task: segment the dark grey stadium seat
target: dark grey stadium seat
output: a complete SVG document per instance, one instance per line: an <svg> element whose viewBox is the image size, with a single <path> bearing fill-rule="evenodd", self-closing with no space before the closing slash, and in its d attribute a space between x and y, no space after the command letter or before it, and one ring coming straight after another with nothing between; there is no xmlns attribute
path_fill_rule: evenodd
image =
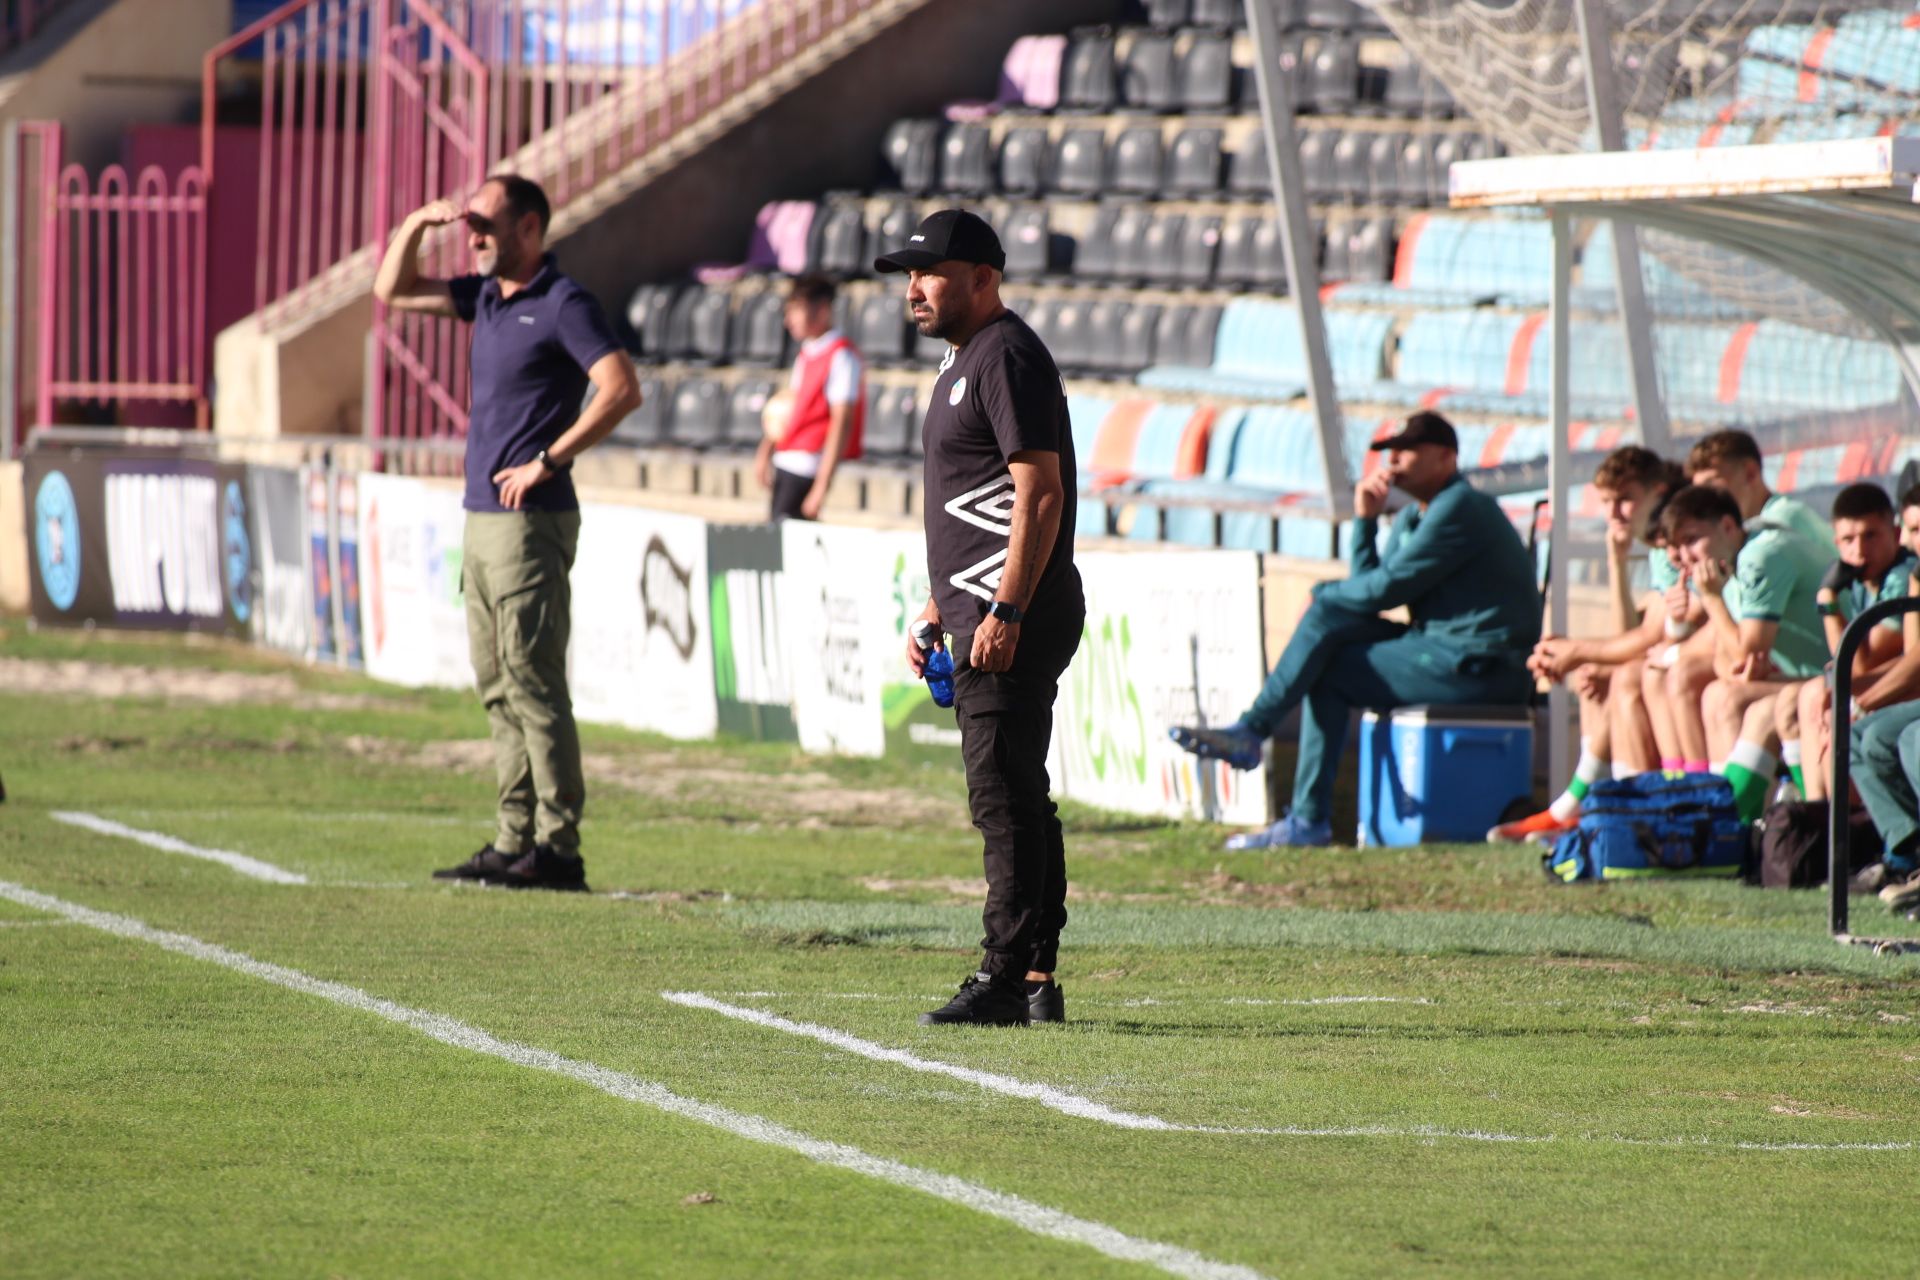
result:
<svg viewBox="0 0 1920 1280"><path fill-rule="evenodd" d="M1137 111L1168 112L1177 108L1175 39L1171 33L1156 31L1136 31L1133 36L1120 68L1120 97L1123 108Z"/></svg>
<svg viewBox="0 0 1920 1280"><path fill-rule="evenodd" d="M1096 210L1090 223L1077 240L1071 266L1072 274L1077 278L1098 280L1108 278L1114 273L1114 229L1119 217L1119 206L1107 205Z"/></svg>
<svg viewBox="0 0 1920 1280"><path fill-rule="evenodd" d="M1111 194L1142 196L1151 196L1159 192L1163 179L1163 145L1161 132L1157 125L1125 129L1115 139L1109 152L1107 189Z"/></svg>
<svg viewBox="0 0 1920 1280"><path fill-rule="evenodd" d="M991 136L985 123L959 122L948 126L941 147L938 186L940 191L965 195L984 195L993 189Z"/></svg>
<svg viewBox="0 0 1920 1280"><path fill-rule="evenodd" d="M1343 283L1351 280L1350 250L1352 225L1348 220L1331 222L1326 229L1324 244L1320 266L1321 279L1326 283Z"/></svg>
<svg viewBox="0 0 1920 1280"><path fill-rule="evenodd" d="M873 260L905 245L920 220L914 200L900 198L886 204L870 226L865 256L865 268L870 271ZM841 323L838 327L847 332L848 324ZM844 293L839 301L847 302Z"/></svg>
<svg viewBox="0 0 1920 1280"><path fill-rule="evenodd" d="M866 274L870 269L870 261L865 260L865 239L864 210L860 199L831 199L816 217L813 227L809 255L812 269L842 278Z"/></svg>
<svg viewBox="0 0 1920 1280"><path fill-rule="evenodd" d="M1058 304L1056 300L1041 299L1014 308L1046 346L1052 351L1054 341Z"/></svg>
<svg viewBox="0 0 1920 1280"><path fill-rule="evenodd" d="M1195 215L1186 218L1179 246L1179 254L1175 282L1184 287L1204 287L1213 282L1215 261L1218 255L1221 237L1222 220L1219 215Z"/></svg>
<svg viewBox="0 0 1920 1280"><path fill-rule="evenodd" d="M674 443L697 448L713 447L724 440L726 412L726 393L718 382L704 376L683 380L672 392L668 416L668 439Z"/></svg>
<svg viewBox="0 0 1920 1280"><path fill-rule="evenodd" d="M909 193L924 194L933 188L938 175L941 123L935 120L902 119L891 125L882 140L883 157L891 172L894 186Z"/></svg>
<svg viewBox="0 0 1920 1280"><path fill-rule="evenodd" d="M1149 25L1164 30L1180 27L1189 22L1191 15L1191 0L1145 0L1146 19Z"/></svg>
<svg viewBox="0 0 1920 1280"><path fill-rule="evenodd" d="M1391 278L1396 244L1393 220L1389 218L1368 219L1354 227L1349 242L1348 279L1357 282L1383 282Z"/></svg>
<svg viewBox="0 0 1920 1280"><path fill-rule="evenodd" d="M1050 215L1046 205L1037 203L1015 206L997 229L1007 256L1006 275L1014 280L1033 280L1048 273L1051 268L1050 252L1051 246Z"/></svg>
<svg viewBox="0 0 1920 1280"><path fill-rule="evenodd" d="M1463 156L1464 135L1452 131L1434 135L1428 172L1429 182L1426 203L1444 204L1447 200L1449 173L1452 164Z"/></svg>
<svg viewBox="0 0 1920 1280"><path fill-rule="evenodd" d="M1156 363L1155 345L1161 306L1153 303L1134 303L1127 310L1120 327L1118 351L1114 358L1116 371L1131 376Z"/></svg>
<svg viewBox="0 0 1920 1280"><path fill-rule="evenodd" d="M1400 199L1402 152L1408 142L1408 134L1397 132L1382 132L1372 136L1368 152L1366 168L1367 180L1367 201L1374 203L1394 203Z"/></svg>
<svg viewBox="0 0 1920 1280"><path fill-rule="evenodd" d="M1205 304L1192 308L1183 333L1184 348L1181 354L1186 358L1178 362L1198 367L1211 366L1214 360L1216 340L1223 312L1223 308L1215 304ZM1156 355L1164 363L1172 363L1162 348Z"/></svg>
<svg viewBox="0 0 1920 1280"><path fill-rule="evenodd" d="M1122 373L1122 327L1131 308L1129 303L1113 298L1103 298L1090 303L1086 313L1086 365L1092 372L1104 374Z"/></svg>
<svg viewBox="0 0 1920 1280"><path fill-rule="evenodd" d="M1220 112L1228 110L1233 100L1234 78L1231 37L1222 32L1195 32L1189 38L1187 47L1176 67L1175 106L1183 112Z"/></svg>
<svg viewBox="0 0 1920 1280"><path fill-rule="evenodd" d="M1425 205L1432 201L1436 183L1434 177L1437 151L1448 135L1437 133L1409 135L1401 148L1397 177L1397 202L1406 205Z"/></svg>
<svg viewBox="0 0 1920 1280"><path fill-rule="evenodd" d="M898 293L889 290L870 297L858 305L853 336L856 345L866 359L876 365L897 365L909 363L909 332L904 303Z"/></svg>
<svg viewBox="0 0 1920 1280"><path fill-rule="evenodd" d="M763 437L762 413L768 400L778 391L780 384L772 378L747 378L735 385L727 398L725 430L725 443L737 447L755 447Z"/></svg>
<svg viewBox="0 0 1920 1280"><path fill-rule="evenodd" d="M1232 156L1228 166L1228 191L1235 196L1267 198L1272 196L1274 189L1264 132L1250 135ZM1300 134L1300 153L1303 169L1308 165L1310 152L1314 162L1324 171L1330 158L1332 137L1322 130L1307 130ZM1313 181L1309 177L1306 181L1308 193L1314 192Z"/></svg>
<svg viewBox="0 0 1920 1280"><path fill-rule="evenodd" d="M1252 285L1254 276L1253 243L1258 218L1238 215L1227 217L1222 226L1215 268L1215 283L1223 288L1244 289Z"/></svg>
<svg viewBox="0 0 1920 1280"><path fill-rule="evenodd" d="M1063 59L1060 80L1060 105L1062 109L1104 112L1112 110L1117 102L1117 74L1114 34L1107 28L1086 28L1073 33Z"/></svg>
<svg viewBox="0 0 1920 1280"><path fill-rule="evenodd" d="M1415 117L1445 117L1454 114L1455 103L1441 81L1429 75L1409 56L1406 62L1386 68L1380 98L1382 109L1391 114Z"/></svg>
<svg viewBox="0 0 1920 1280"><path fill-rule="evenodd" d="M1359 81L1359 63L1356 42L1342 35L1330 34L1320 39L1307 65L1302 98L1312 102L1314 111L1324 114L1344 114L1352 111L1358 99Z"/></svg>
<svg viewBox="0 0 1920 1280"><path fill-rule="evenodd" d="M1139 204L1122 205L1112 229L1113 257L1110 278L1119 283L1138 284L1144 276L1146 265L1145 250L1148 234L1156 219L1152 206Z"/></svg>
<svg viewBox="0 0 1920 1280"><path fill-rule="evenodd" d="M624 443L639 446L659 445L664 439L671 391L657 375L641 371L638 382L642 399L640 406L627 415L614 429L611 439Z"/></svg>
<svg viewBox="0 0 1920 1280"><path fill-rule="evenodd" d="M1342 132L1334 147L1331 165L1331 181L1325 192L1325 198L1362 202L1366 201L1369 184L1367 165L1374 135L1356 130Z"/></svg>
<svg viewBox="0 0 1920 1280"><path fill-rule="evenodd" d="M917 327L910 324L911 345L911 362L916 365L931 368L937 367L949 350L949 344L943 339L928 336L920 333Z"/></svg>
<svg viewBox="0 0 1920 1280"><path fill-rule="evenodd" d="M690 317L689 346L684 358L697 362L720 364L729 361L732 322L730 296L724 289L703 288L695 290L696 299Z"/></svg>
<svg viewBox="0 0 1920 1280"><path fill-rule="evenodd" d="M888 385L875 381L868 388L867 413L863 438L863 451L866 456L881 460L906 456L910 450L909 436L917 436L920 424L916 394L911 385Z"/></svg>
<svg viewBox="0 0 1920 1280"><path fill-rule="evenodd" d="M1051 190L1063 194L1096 197L1104 190L1106 182L1106 145L1103 131L1096 129L1070 129L1061 135L1054 147L1051 159L1049 181Z"/></svg>
<svg viewBox="0 0 1920 1280"><path fill-rule="evenodd" d="M731 344L734 362L744 365L770 367L786 363L788 335L784 323L784 297L782 291L769 289L751 297L740 306L733 319L735 331Z"/></svg>
<svg viewBox="0 0 1920 1280"><path fill-rule="evenodd" d="M997 163L999 190L1010 195L1035 196L1045 189L1052 142L1044 128L1021 127L1008 130L1003 137Z"/></svg>
<svg viewBox="0 0 1920 1280"><path fill-rule="evenodd" d="M1245 15L1241 0L1192 0L1189 20L1192 25L1219 28L1236 28L1245 26Z"/></svg>
<svg viewBox="0 0 1920 1280"><path fill-rule="evenodd" d="M632 296L626 314L627 321L638 343L638 359L649 362L657 362L669 358L669 323L679 292L679 286L667 284L641 286Z"/></svg>
<svg viewBox="0 0 1920 1280"><path fill-rule="evenodd" d="M1091 362L1090 334L1088 328L1088 302L1069 299L1058 302L1053 315L1051 335L1047 342L1058 366L1064 371L1076 372L1087 369Z"/></svg>
<svg viewBox="0 0 1920 1280"><path fill-rule="evenodd" d="M1285 291L1288 282L1278 223L1274 217L1262 215L1252 219L1252 284L1257 289L1278 293Z"/></svg>
<svg viewBox="0 0 1920 1280"><path fill-rule="evenodd" d="M1327 31L1348 31L1374 25L1364 7L1351 0L1306 0L1300 7L1302 20L1306 26Z"/></svg>
<svg viewBox="0 0 1920 1280"><path fill-rule="evenodd" d="M1180 253L1184 239L1187 216L1179 213L1162 213L1150 222L1143 237L1140 250L1140 279L1149 287L1168 288L1180 285Z"/></svg>
<svg viewBox="0 0 1920 1280"><path fill-rule="evenodd" d="M1180 131L1175 137L1166 157L1161 194L1171 198L1212 197L1221 189L1223 131L1217 128L1191 127Z"/></svg>

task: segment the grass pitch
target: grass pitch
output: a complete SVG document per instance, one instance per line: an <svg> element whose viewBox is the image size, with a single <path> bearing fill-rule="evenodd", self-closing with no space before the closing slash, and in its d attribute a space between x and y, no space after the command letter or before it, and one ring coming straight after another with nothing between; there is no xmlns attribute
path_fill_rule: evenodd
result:
<svg viewBox="0 0 1920 1280"><path fill-rule="evenodd" d="M27 633L15 623L0 638L0 882L209 943L917 1171L970 1183L1177 1251L1188 1274L1517 1276L1909 1274L1917 1242L1902 1192L1920 1173L1916 961L1842 949L1824 938L1822 898L1699 882L1556 887L1520 848L1221 853L1218 830L1068 809L1073 916L1062 966L1071 1023L1022 1032L925 1030L913 1022L969 971L978 934L978 849L958 776L743 744L676 744L611 730L589 731L588 898L444 887L426 877L486 840L491 796L480 711L463 695L420 694L305 670L224 645ZM1155 1269L931 1195L427 1036L372 1014L12 901L0 906L0 1275L1153 1275ZM290 886L57 821L71 810L303 874ZM918 1068L662 997L688 991L914 1056ZM1032 1087L1167 1126L1129 1129L987 1087L961 1069ZM1920 933L1863 902L1873 933Z"/></svg>

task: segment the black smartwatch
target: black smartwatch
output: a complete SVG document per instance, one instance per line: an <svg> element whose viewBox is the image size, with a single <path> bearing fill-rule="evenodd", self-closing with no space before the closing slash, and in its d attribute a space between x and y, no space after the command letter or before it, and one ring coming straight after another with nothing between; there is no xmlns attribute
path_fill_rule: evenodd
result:
<svg viewBox="0 0 1920 1280"><path fill-rule="evenodd" d="M572 465L571 459L564 463L558 462L550 457L547 449L543 448L536 454L536 458L549 473L559 474L568 471Z"/></svg>
<svg viewBox="0 0 1920 1280"><path fill-rule="evenodd" d="M987 612L991 616L1005 623L1017 625L1024 621L1024 611L1010 602L996 600L991 603Z"/></svg>

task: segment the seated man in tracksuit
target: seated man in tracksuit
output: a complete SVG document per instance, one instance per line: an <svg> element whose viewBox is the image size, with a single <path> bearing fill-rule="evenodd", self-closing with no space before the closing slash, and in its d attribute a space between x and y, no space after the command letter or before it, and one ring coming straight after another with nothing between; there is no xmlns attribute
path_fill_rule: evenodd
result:
<svg viewBox="0 0 1920 1280"><path fill-rule="evenodd" d="M1509 520L1493 499L1474 490L1459 474L1457 436L1443 416L1426 410L1412 415L1398 434L1371 446L1387 452L1386 464L1356 485L1350 577L1316 585L1314 598L1257 698L1235 725L1225 729L1173 728L1172 738L1188 751L1247 769L1259 763L1261 744L1296 706L1305 703L1290 812L1268 830L1234 838L1228 847L1319 846L1331 843L1330 811L1333 782L1352 711L1432 703L1525 704L1533 686L1525 662L1539 638L1542 608L1531 559ZM1378 522L1393 486L1416 500L1396 516L1384 552L1377 550ZM1412 624L1386 621L1380 613L1406 605Z"/></svg>

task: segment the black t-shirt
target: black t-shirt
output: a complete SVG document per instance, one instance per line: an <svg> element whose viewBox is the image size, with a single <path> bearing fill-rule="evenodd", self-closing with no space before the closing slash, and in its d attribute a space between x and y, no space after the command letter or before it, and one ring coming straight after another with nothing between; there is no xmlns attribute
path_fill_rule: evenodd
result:
<svg viewBox="0 0 1920 1280"><path fill-rule="evenodd" d="M1027 610L1032 628L1078 621L1084 609L1081 583L1073 562L1077 474L1064 382L1048 349L1020 316L1007 311L973 335L964 348L950 348L933 387L923 429L925 464L925 522L931 587L947 632L962 636L976 629L999 585L1008 553L1015 492L1007 458L1020 451L1056 452L1065 498L1058 534Z"/></svg>

